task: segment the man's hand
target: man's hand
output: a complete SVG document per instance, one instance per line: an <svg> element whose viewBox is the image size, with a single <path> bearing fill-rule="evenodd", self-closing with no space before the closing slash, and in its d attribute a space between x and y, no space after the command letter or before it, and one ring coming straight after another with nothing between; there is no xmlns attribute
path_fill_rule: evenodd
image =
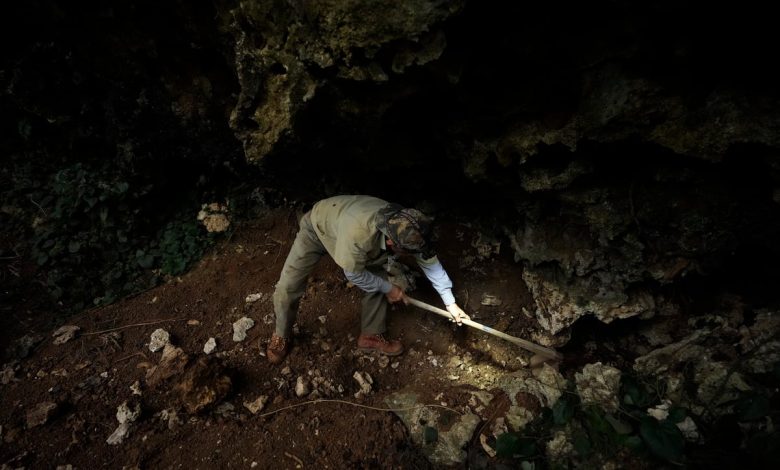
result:
<svg viewBox="0 0 780 470"><path fill-rule="evenodd" d="M451 321L455 321L458 325L462 325L462 320L470 320L470 317L456 304L452 304L446 307L448 312L450 313L452 317Z"/></svg>
<svg viewBox="0 0 780 470"><path fill-rule="evenodd" d="M402 302L405 304L409 304L404 291L398 285L393 285L390 291L386 294L385 294L389 302L392 303Z"/></svg>

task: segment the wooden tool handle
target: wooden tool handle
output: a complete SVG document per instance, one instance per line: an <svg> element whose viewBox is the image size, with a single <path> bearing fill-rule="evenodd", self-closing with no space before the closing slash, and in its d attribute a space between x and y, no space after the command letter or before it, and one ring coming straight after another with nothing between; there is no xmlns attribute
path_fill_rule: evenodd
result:
<svg viewBox="0 0 780 470"><path fill-rule="evenodd" d="M555 350L541 346L526 340L509 335L481 324L469 319L463 319L462 323L487 333L501 338L511 342L529 351L542 355L551 359L558 360L562 360L562 355ZM428 311L438 314L452 320L452 316L448 311L417 300L407 296L406 298L410 304Z"/></svg>

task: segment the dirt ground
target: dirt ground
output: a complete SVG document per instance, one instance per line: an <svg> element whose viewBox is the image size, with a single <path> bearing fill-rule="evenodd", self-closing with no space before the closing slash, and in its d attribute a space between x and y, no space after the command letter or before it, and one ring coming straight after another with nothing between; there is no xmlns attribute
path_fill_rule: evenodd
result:
<svg viewBox="0 0 780 470"><path fill-rule="evenodd" d="M272 211L267 217L238 228L229 240L222 241L186 275L110 306L80 313L65 323L81 327L78 336L62 344L54 344L52 331L21 331L40 340L25 359L4 361L4 385L0 385L0 465L16 468L51 468L68 465L78 468L425 468L433 467L412 442L404 423L386 407L385 397L400 390L414 390L424 403L443 404L458 411L468 409L471 385L455 382L442 367L453 357L470 357L474 363L487 362L510 371L523 366L530 355L512 346L486 350L486 334L455 325L433 314L408 306L391 308L388 334L403 341L408 351L388 361L356 351L361 293L349 285L331 259L324 257L311 279L299 313L294 349L282 365L271 366L262 353L274 327L271 294L297 228L296 210L289 207ZM440 259L454 281L456 299L476 320L521 337L532 322L521 312L532 303L507 246L492 254L478 251L478 235L467 225L445 224L440 229ZM163 327L183 353L166 366L160 364L162 352L149 351L150 334ZM105 442L118 426L117 407L124 403L141 410L124 441L114 446ZM255 322L244 341L233 342L232 323L245 315ZM441 301L423 277L412 296L438 306ZM499 393L481 412L485 428L507 400ZM371 393L355 398L360 386L353 376L357 372L369 373L373 380ZM295 386L301 375L315 392L298 397ZM268 396L264 408L254 414L243 404ZM466 449L470 456L482 452L476 434ZM216 351L208 356L202 350L210 337L216 338ZM482 305L486 294L500 299L501 305ZM40 420L31 413L47 402ZM256 302L245 302L249 294L261 294ZM317 397L343 401L313 402ZM197 389L198 382L209 382L205 388Z"/></svg>

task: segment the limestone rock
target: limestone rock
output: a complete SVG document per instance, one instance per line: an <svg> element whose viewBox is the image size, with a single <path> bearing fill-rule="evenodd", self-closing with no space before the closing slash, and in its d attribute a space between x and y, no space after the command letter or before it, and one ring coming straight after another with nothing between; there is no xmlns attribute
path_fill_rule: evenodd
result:
<svg viewBox="0 0 780 470"><path fill-rule="evenodd" d="M470 440L481 420L477 415L470 413L444 417L436 410L432 408L419 406L417 393L401 391L392 394L385 399L385 403L392 409L404 409L404 411L394 411L408 428L412 440L433 464L440 465L455 465L463 463L467 456L463 448ZM432 442L425 442L425 431L426 426L432 427L438 431L438 438ZM448 430L443 432L444 427L448 425Z"/></svg>
<svg viewBox="0 0 780 470"><path fill-rule="evenodd" d="M225 398L232 389L232 380L220 363L212 357L201 356L186 370L181 379L174 387L180 398L182 404L188 413L195 414L213 407Z"/></svg>
<svg viewBox="0 0 780 470"><path fill-rule="evenodd" d="M53 334L54 339L53 343L57 345L63 344L69 341L74 338L80 329L80 327L73 325L64 325L56 330Z"/></svg>
<svg viewBox="0 0 780 470"><path fill-rule="evenodd" d="M267 402L269 398L267 395L262 395L253 401L249 402L246 401L243 403L244 407L248 409L252 414L256 414L262 410Z"/></svg>
<svg viewBox="0 0 780 470"><path fill-rule="evenodd" d="M584 366L581 373L576 373L575 375L578 393L582 400L583 404L592 403L596 404L612 412L616 412L619 405L619 395L621 371L615 368L598 362L593 364L588 364Z"/></svg>
<svg viewBox="0 0 780 470"><path fill-rule="evenodd" d="M246 339L247 335L247 331L255 325L255 321L247 317L243 317L233 323L233 342L240 342Z"/></svg>
<svg viewBox="0 0 780 470"><path fill-rule="evenodd" d="M45 424L56 412L58 408L57 404L53 402L44 402L39 404L27 411L26 416L27 429Z"/></svg>
<svg viewBox="0 0 780 470"><path fill-rule="evenodd" d="M211 337L210 337L206 343L204 345L203 352L208 355L212 353L216 348L216 342L215 338Z"/></svg>
<svg viewBox="0 0 780 470"><path fill-rule="evenodd" d="M152 352L156 352L165 347L170 341L170 334L165 330L161 328L158 328L151 334L149 346L149 350Z"/></svg>

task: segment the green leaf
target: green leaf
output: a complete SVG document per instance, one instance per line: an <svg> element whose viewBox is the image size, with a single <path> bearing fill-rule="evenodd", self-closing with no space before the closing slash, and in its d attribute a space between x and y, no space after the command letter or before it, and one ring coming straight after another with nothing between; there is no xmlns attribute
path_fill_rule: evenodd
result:
<svg viewBox="0 0 780 470"><path fill-rule="evenodd" d="M644 385L638 381L633 377L627 375L623 375L621 381L623 392L623 400L625 404L644 408L650 404L650 395Z"/></svg>
<svg viewBox="0 0 780 470"><path fill-rule="evenodd" d="M672 423L679 423L686 419L687 413L687 409L677 406L673 406L669 411L669 415L667 416L666 420Z"/></svg>
<svg viewBox="0 0 780 470"><path fill-rule="evenodd" d="M495 449L498 456L504 458L510 458L519 453L520 447L520 439L518 435L514 433L504 433L497 437Z"/></svg>
<svg viewBox="0 0 780 470"><path fill-rule="evenodd" d="M536 452L536 446L533 439L524 439L515 433L505 433L497 437L495 448L498 456L504 458L520 457L523 458L532 457Z"/></svg>
<svg viewBox="0 0 780 470"><path fill-rule="evenodd" d="M573 416L575 409L574 405L571 401L563 399L559 399L554 405L552 409L553 416L553 420L554 424L559 425L563 425L569 422Z"/></svg>
<svg viewBox="0 0 780 470"><path fill-rule="evenodd" d="M588 437L584 433L580 433L574 436L573 445L574 449L579 456L585 457L591 453L592 446L590 441Z"/></svg>
<svg viewBox="0 0 780 470"><path fill-rule="evenodd" d="M642 448L642 439L638 436L633 435L625 437L623 443L626 447L632 450L636 451Z"/></svg>
<svg viewBox="0 0 780 470"><path fill-rule="evenodd" d="M534 462L526 461L522 461L520 466L521 470L535 470L535 464Z"/></svg>
<svg viewBox="0 0 780 470"><path fill-rule="evenodd" d="M79 251L81 244L77 241L70 241L68 245L68 249L69 253L73 254Z"/></svg>
<svg viewBox="0 0 780 470"><path fill-rule="evenodd" d="M660 422L653 417L647 416L642 418L640 425L640 435L647 446L657 456L669 461L676 462L680 460L682 456L684 448L684 438L682 434L675 424L665 421Z"/></svg>
<svg viewBox="0 0 780 470"><path fill-rule="evenodd" d="M739 422L754 421L768 415L770 410L770 402L767 396L757 394L749 395L738 400L735 405L735 413Z"/></svg>
<svg viewBox="0 0 780 470"><path fill-rule="evenodd" d="M438 441L438 433L437 429L430 426L426 426L423 431L423 440L424 444L429 444Z"/></svg>
<svg viewBox="0 0 780 470"><path fill-rule="evenodd" d="M607 421L618 434L623 435L630 434L633 430L631 425L620 420L608 414L604 416Z"/></svg>

